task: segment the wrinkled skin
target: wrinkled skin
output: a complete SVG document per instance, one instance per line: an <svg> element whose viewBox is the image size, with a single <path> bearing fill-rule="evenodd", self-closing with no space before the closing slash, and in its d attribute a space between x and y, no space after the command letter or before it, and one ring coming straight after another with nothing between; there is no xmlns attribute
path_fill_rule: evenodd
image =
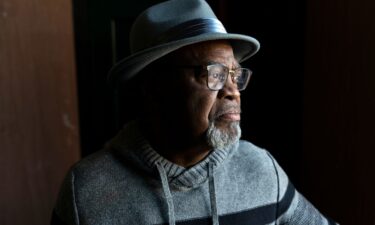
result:
<svg viewBox="0 0 375 225"><path fill-rule="evenodd" d="M210 63L220 63L232 69L239 67L238 63L234 57L232 48L228 42L224 41L210 41L184 47L169 55L166 59L167 65L172 65L164 68L165 73L156 75L158 77L148 84L146 90L148 94L149 111L146 115L148 114L149 124L152 128L148 130L148 136L154 148L165 157L171 161L184 166L191 166L203 159L211 150L210 146L207 143L205 136L210 120L214 121L216 127L225 131L230 132L229 124L240 120L240 93L229 77L223 89L218 91L213 91L208 88L206 82L206 78L207 72L204 70L199 74L194 73L194 69L190 68L183 68L178 66L185 65L206 65Z"/></svg>

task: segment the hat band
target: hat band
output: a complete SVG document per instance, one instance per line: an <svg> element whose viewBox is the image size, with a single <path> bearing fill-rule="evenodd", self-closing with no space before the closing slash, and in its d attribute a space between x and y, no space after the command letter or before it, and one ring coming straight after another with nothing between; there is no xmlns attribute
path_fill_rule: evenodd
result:
<svg viewBox="0 0 375 225"><path fill-rule="evenodd" d="M196 19L185 22L181 24L170 29L157 39L156 43L161 44L161 43L165 43L186 38L200 35L208 33L227 33L227 32L222 23L218 20L214 18L209 18L205 19Z"/></svg>

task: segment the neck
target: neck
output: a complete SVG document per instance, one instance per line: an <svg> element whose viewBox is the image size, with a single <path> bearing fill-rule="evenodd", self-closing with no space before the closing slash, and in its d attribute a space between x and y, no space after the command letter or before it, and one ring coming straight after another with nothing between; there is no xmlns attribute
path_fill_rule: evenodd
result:
<svg viewBox="0 0 375 225"><path fill-rule="evenodd" d="M204 135L200 137L192 137L181 132L175 129L171 129L166 127L151 123L141 123L142 131L145 136L148 140L153 148L161 155L165 158L172 162L185 168L190 167L198 163L204 159L208 155L212 149L208 145L206 139Z"/></svg>

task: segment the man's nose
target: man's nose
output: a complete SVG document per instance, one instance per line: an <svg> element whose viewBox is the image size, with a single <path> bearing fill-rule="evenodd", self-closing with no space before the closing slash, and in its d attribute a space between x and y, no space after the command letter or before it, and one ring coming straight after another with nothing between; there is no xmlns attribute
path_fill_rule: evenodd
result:
<svg viewBox="0 0 375 225"><path fill-rule="evenodd" d="M219 91L218 96L220 98L226 98L229 100L240 100L240 93L238 89L236 84L234 83L231 75L229 74L225 84L224 83L224 87Z"/></svg>

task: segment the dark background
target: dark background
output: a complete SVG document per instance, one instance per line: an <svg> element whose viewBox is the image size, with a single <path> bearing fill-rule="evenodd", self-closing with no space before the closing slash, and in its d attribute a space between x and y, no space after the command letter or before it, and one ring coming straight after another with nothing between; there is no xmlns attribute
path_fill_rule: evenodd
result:
<svg viewBox="0 0 375 225"><path fill-rule="evenodd" d="M243 120L242 125L244 138L270 151L286 171L294 184L320 211L345 225L374 224L375 218L375 162L375 75L375 2L371 0L303 0L269 1L209 0L212 7L229 31L251 35L261 42L260 52L243 65L253 70L254 74L247 90L242 93ZM108 71L115 62L128 55L128 32L133 21L140 12L158 1L146 0L127 1L113 0L71 0L0 0L0 141L2 145L0 149L0 225L48 224L59 187L68 168L82 157L101 149L104 143L114 135L130 117L129 108L136 101L136 97L124 98L107 85L106 78Z"/></svg>

